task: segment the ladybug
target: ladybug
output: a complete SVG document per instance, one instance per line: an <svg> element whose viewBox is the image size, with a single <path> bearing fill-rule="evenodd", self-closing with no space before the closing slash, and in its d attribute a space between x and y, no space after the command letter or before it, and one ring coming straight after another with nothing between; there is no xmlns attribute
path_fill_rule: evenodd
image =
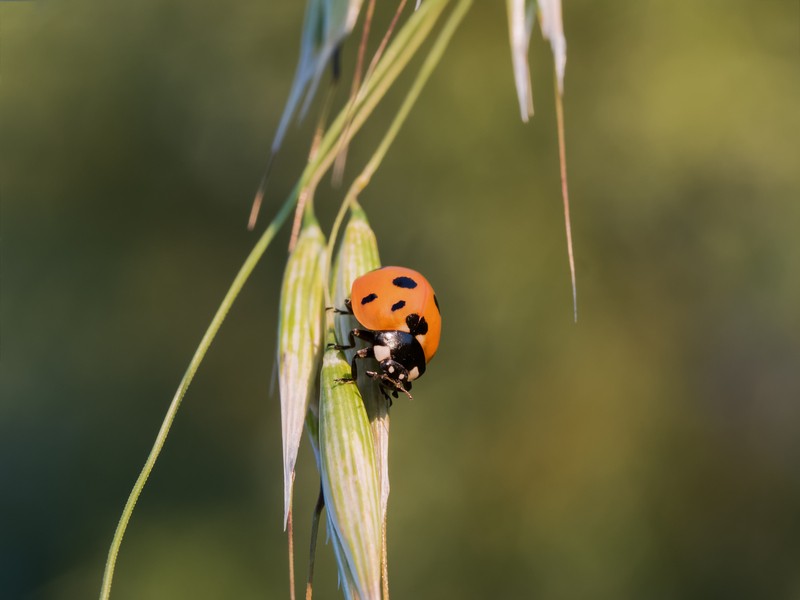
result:
<svg viewBox="0 0 800 600"><path fill-rule="evenodd" d="M336 349L350 349L356 347L355 337L363 340L369 346L357 350L351 362L352 380L357 379L357 359L375 358L379 365L379 371L366 371L368 376L380 382L383 394L388 399L385 389L390 390L395 399L400 391L410 397L411 382L417 379L425 372L427 363L432 359L438 348L441 330L441 316L437 298L431 285L419 272L403 267L390 266L371 271L353 281L350 298L345 301L346 311L340 311L352 314L363 328L353 329L349 334L349 346L337 345Z"/></svg>

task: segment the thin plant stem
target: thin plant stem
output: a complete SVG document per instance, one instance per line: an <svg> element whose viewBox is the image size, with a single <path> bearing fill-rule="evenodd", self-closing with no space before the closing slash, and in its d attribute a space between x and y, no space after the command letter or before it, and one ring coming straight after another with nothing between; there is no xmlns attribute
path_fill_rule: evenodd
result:
<svg viewBox="0 0 800 600"><path fill-rule="evenodd" d="M313 198L319 178L302 189L299 195L293 222L288 250L292 251L297 241L303 216L306 211L313 214ZM330 86L319 118L317 124L310 148L309 153L308 162L312 161L318 154L320 144L323 137L330 108L333 99L335 88L335 80Z"/></svg>
<svg viewBox="0 0 800 600"><path fill-rule="evenodd" d="M382 592L383 600L389 600L388 560L387 527L387 516L385 511L384 513L381 528L381 570Z"/></svg>
<svg viewBox="0 0 800 600"><path fill-rule="evenodd" d="M293 509L291 499L287 516L288 557L289 572L290 594L290 600L295 600L295 577L294 554L293 518ZM292 487L294 483L295 474L293 470L292 475Z"/></svg>
<svg viewBox="0 0 800 600"><path fill-rule="evenodd" d="M351 185L335 218L328 241L325 277L327 281L333 249L340 228L347 210L357 205L357 198L370 181L397 135L426 83L442 56L457 27L471 5L473 0L460 0L448 19L422 65L413 83L382 140L365 167ZM326 304L331 307L330 291L326 287Z"/></svg>
<svg viewBox="0 0 800 600"><path fill-rule="evenodd" d="M361 38L358 50L354 75L351 87L349 106L353 105L360 86L364 59L375 8L376 0L369 0L366 11ZM347 147L343 147L340 151L334 163L333 176L334 185L338 187L343 176L347 153Z"/></svg>
<svg viewBox="0 0 800 600"><path fill-rule="evenodd" d="M406 4L407 0L401 0L389 26L367 69L367 73L365 77L369 77L373 72L377 63L380 59L396 27L398 21Z"/></svg>
<svg viewBox="0 0 800 600"><path fill-rule="evenodd" d="M365 79L370 78L373 73L378 62L382 56L406 4L406 0L401 0L389 26L382 39L366 71ZM337 176L340 177L344 169L344 163L347 153L347 146L343 143L336 160L336 165L333 167L341 172ZM351 97L351 108L355 106L358 94L354 93ZM345 131L350 128L351 118L348 119ZM363 89L357 93L363 95Z"/></svg>
<svg viewBox="0 0 800 600"><path fill-rule="evenodd" d="M376 67L372 76L365 78L362 87L362 93L357 96L352 120L350 120L347 109L341 111L321 141L319 154L316 160L307 166L300 180L304 186L313 174L327 171L336 156L336 151L342 143L349 143L411 59L425 39L449 0L428 0L405 24L387 50L383 58Z"/></svg>
<svg viewBox="0 0 800 600"><path fill-rule="evenodd" d="M471 5L473 0L460 0L447 20L424 61L417 76L397 112L384 137L360 176L354 182L348 195L353 194L358 195L369 182L385 156L389 148L396 137L430 76L440 60L452 36Z"/></svg>
<svg viewBox="0 0 800 600"><path fill-rule="evenodd" d="M306 600L312 600L313 586L313 580L315 561L315 556L319 525L322 511L325 505L325 502L321 483L317 501L312 517L309 564L308 571L308 577L306 589Z"/></svg>
<svg viewBox="0 0 800 600"><path fill-rule="evenodd" d="M255 227L255 226L266 189L269 177L275 157L275 153L271 153L269 158L252 203L250 213L248 219L247 230L252 231Z"/></svg>
<svg viewBox="0 0 800 600"><path fill-rule="evenodd" d="M100 596L101 600L107 600L110 594L113 577L120 546L135 506L161 452L181 402L210 346L241 290L276 234L289 216L296 201L296 191L290 195L245 260L224 297L195 352L170 404L152 448L127 500L113 537L105 567Z"/></svg>
<svg viewBox="0 0 800 600"><path fill-rule="evenodd" d="M335 243L345 215L348 209L357 205L357 197L370 181L372 176L380 165L383 159L436 65L441 58L447 45L455 30L471 4L473 0L461 0L435 42L384 137L364 169L351 185L336 215L328 241L326 256L325 280L327 281ZM325 292L326 306L332 306L330 291L326 285ZM352 120L353 131L361 126L359 122L360 112ZM375 70L375 78L382 78L380 62ZM385 60L389 60L395 53L387 52ZM365 86L374 78L368 76L365 80ZM348 112L343 110L336 122ZM399 34L394 43L398 44L401 38ZM429 2L423 6L430 6L434 2ZM356 103L360 100L357 96Z"/></svg>
<svg viewBox="0 0 800 600"><path fill-rule="evenodd" d="M565 133L563 107L563 98L556 81L555 89L556 96L555 100L558 135L559 151L560 175L568 255L572 289L573 309L573 317L576 324L578 318L576 276L576 271L574 258L569 199L566 166L565 141Z"/></svg>
<svg viewBox="0 0 800 600"><path fill-rule="evenodd" d="M360 86L362 72L364 59L375 8L376 0L369 0L362 32L362 36L359 47L353 83L351 90L351 96L355 95Z"/></svg>
<svg viewBox="0 0 800 600"><path fill-rule="evenodd" d="M329 250L334 241L346 210L355 203L359 195L368 184L382 162L419 96L423 88L442 56L452 36L471 5L472 0L460 0L425 59L413 83L396 114L386 133L365 167L352 184L338 213L329 240ZM328 252L329 260L332 253Z"/></svg>

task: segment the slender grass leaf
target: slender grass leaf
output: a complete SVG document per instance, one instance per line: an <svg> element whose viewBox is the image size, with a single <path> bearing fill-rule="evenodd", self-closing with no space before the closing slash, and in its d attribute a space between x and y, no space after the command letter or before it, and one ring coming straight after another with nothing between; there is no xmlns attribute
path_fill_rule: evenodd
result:
<svg viewBox="0 0 800 600"><path fill-rule="evenodd" d="M124 506L110 546L102 580L100 596L101 600L107 600L110 596L119 551L134 509L160 454L183 399L211 344L244 285L262 256L289 215L296 201L296 192L293 192L286 200L244 261L207 328L196 350L169 406L152 448Z"/></svg>

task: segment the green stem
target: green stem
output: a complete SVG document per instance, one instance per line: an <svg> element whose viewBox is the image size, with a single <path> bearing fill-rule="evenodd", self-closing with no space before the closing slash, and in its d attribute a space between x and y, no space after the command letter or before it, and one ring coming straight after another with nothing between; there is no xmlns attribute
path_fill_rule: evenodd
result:
<svg viewBox="0 0 800 600"><path fill-rule="evenodd" d="M408 20L377 65L372 76L365 80L362 85L362 92L356 97L352 117L347 106L341 111L330 127L321 141L316 158L310 161L300 178L300 187L303 188L316 178L321 178L334 161L340 144L349 144L352 139L394 82L407 65L425 39L449 0L428 0Z"/></svg>
<svg viewBox="0 0 800 600"><path fill-rule="evenodd" d="M347 195L357 196L368 184L400 130L434 69L439 62L455 31L471 5L472 0L461 0L453 11L428 54L419 72L384 137L359 177L354 181Z"/></svg>
<svg viewBox="0 0 800 600"><path fill-rule="evenodd" d="M126 503L116 529L108 554L100 596L101 600L109 599L115 567L120 546L133 511L148 478L162 449L181 402L199 367L206 353L242 288L278 231L291 213L297 197L297 189L290 195L247 257L226 294L196 350L171 402L149 455L135 483Z"/></svg>
<svg viewBox="0 0 800 600"><path fill-rule="evenodd" d="M436 66L440 60L456 29L472 4L472 0L461 0L450 16L425 59L413 83L382 140L365 167L351 185L335 218L328 241L326 269L326 282L332 258L333 246L347 210L358 207L357 197L368 184L383 160ZM330 299L326 300L330 306Z"/></svg>
<svg viewBox="0 0 800 600"><path fill-rule="evenodd" d="M308 574L306 590L306 600L311 600L312 596L315 561L315 556L320 518L325 502L321 482L317 502L312 517L309 554Z"/></svg>

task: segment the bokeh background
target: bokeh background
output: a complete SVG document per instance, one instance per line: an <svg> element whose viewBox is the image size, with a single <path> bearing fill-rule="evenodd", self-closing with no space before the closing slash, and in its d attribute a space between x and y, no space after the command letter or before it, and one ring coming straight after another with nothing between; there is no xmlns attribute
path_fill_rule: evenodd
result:
<svg viewBox="0 0 800 600"><path fill-rule="evenodd" d="M599 2L570 0L563 7L568 50L565 108L580 316L573 322L559 183L550 52L535 32L532 53L536 117L526 126L520 122L511 71L504 2L476 2L362 202L377 233L384 263L414 266L434 283L445 316L442 347L411 402L397 401L392 420L389 549L392 596L402 599L800 598L800 5L796 2ZM39 1L0 4L1 229L0 597L42 599L95 598L116 520L186 365L221 298L258 234L245 231L247 213L294 72L303 8L300 2L149 0L127 3ZM279 406L272 389L277 302L288 237L284 231L244 289L190 390L159 462L134 514L118 563L114 599L288 597L282 507ZM313 118L292 129L274 170L261 227L295 182L307 151ZM310 516L318 485L310 447L303 441L296 491L297 571L304 580ZM364 163L402 96L396 92L350 149L349 177ZM331 547L319 546L316 599L339 598ZM326 227L344 192L325 181L317 200ZM352 65L356 45L349 43L342 58Z"/></svg>

